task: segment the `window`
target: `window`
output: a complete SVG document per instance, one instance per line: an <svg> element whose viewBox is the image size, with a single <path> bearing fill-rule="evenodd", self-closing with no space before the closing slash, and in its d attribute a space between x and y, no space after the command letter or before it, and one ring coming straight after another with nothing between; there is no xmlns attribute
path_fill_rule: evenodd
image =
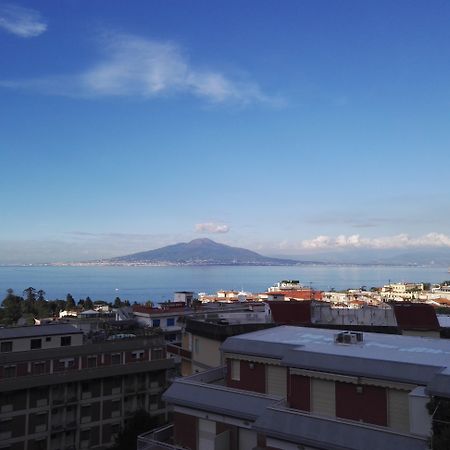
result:
<svg viewBox="0 0 450 450"><path fill-rule="evenodd" d="M174 326L175 324L175 319L173 318L168 318L167 321L167 326Z"/></svg>
<svg viewBox="0 0 450 450"><path fill-rule="evenodd" d="M87 359L87 366L88 368L92 368L97 366L97 356L88 356Z"/></svg>
<svg viewBox="0 0 450 450"><path fill-rule="evenodd" d="M238 381L240 381L240 361L238 360L231 360L231 380Z"/></svg>
<svg viewBox="0 0 450 450"><path fill-rule="evenodd" d="M65 336L61 337L61 346L70 346L71 344L71 336Z"/></svg>
<svg viewBox="0 0 450 450"><path fill-rule="evenodd" d="M194 338L194 353L199 353L199 340L198 338Z"/></svg>
<svg viewBox="0 0 450 450"><path fill-rule="evenodd" d="M133 351L132 354L132 359L135 360L142 360L144 357L144 350L141 350L137 351Z"/></svg>
<svg viewBox="0 0 450 450"><path fill-rule="evenodd" d="M153 319L153 327L160 327L160 319Z"/></svg>
<svg viewBox="0 0 450 450"><path fill-rule="evenodd" d="M12 437L12 430L11 432L12 426L12 419L8 418L9 419L4 419L0 421L0 439L8 439Z"/></svg>
<svg viewBox="0 0 450 450"><path fill-rule="evenodd" d="M86 405L81 407L81 423L86 423L91 421L91 405Z"/></svg>
<svg viewBox="0 0 450 450"><path fill-rule="evenodd" d="M121 415L121 401L119 400L112 402L112 406L111 417L117 417Z"/></svg>
<svg viewBox="0 0 450 450"><path fill-rule="evenodd" d="M63 369L67 369L72 368L75 366L75 362L74 358L66 358L65 359L61 359L57 362L59 363L59 368Z"/></svg>
<svg viewBox="0 0 450 450"><path fill-rule="evenodd" d="M30 346L31 349L40 349L42 346L42 339L31 339Z"/></svg>
<svg viewBox="0 0 450 450"><path fill-rule="evenodd" d="M50 342L51 341L51 337L47 336L49 337L46 337L46 342Z"/></svg>
<svg viewBox="0 0 450 450"><path fill-rule="evenodd" d="M14 365L10 365L8 366L4 366L3 374L4 378L11 378L16 376L16 366Z"/></svg>
<svg viewBox="0 0 450 450"><path fill-rule="evenodd" d="M111 355L111 364L121 364L121 355L120 353L116 353Z"/></svg>
<svg viewBox="0 0 450 450"><path fill-rule="evenodd" d="M42 361L38 362L33 363L33 371L32 369L33 374L44 374L46 371L46 363Z"/></svg>
<svg viewBox="0 0 450 450"><path fill-rule="evenodd" d="M12 352L12 341L4 341L6 342L1 342L1 347L0 351L3 352Z"/></svg>
<svg viewBox="0 0 450 450"><path fill-rule="evenodd" d="M154 360L163 359L163 349L159 348L154 348L152 351L152 359Z"/></svg>

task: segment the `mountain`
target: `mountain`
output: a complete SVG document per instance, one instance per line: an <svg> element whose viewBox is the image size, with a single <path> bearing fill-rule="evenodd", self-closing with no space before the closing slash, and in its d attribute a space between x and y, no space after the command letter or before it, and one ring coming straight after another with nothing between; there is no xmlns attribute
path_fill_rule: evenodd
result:
<svg viewBox="0 0 450 450"><path fill-rule="evenodd" d="M299 262L288 259L272 258L263 256L257 253L243 248L233 247L215 242L209 239L203 239L196 239L186 243L180 243L163 247L153 250L136 253L129 255L113 258L107 261L113 263L171 264L192 265L294 265Z"/></svg>

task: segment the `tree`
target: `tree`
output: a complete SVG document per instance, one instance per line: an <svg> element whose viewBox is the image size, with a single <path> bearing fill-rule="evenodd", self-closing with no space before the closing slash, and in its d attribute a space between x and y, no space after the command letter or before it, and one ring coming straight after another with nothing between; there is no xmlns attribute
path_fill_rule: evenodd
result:
<svg viewBox="0 0 450 450"><path fill-rule="evenodd" d="M427 405L428 410L432 418L432 431L431 446L432 450L448 450L450 447L450 400L444 398L434 397Z"/></svg>
<svg viewBox="0 0 450 450"><path fill-rule="evenodd" d="M69 292L66 297L65 309L68 310L72 310L76 308L75 302L73 297Z"/></svg>
<svg viewBox="0 0 450 450"><path fill-rule="evenodd" d="M94 308L94 305L92 301L89 296L85 298L84 305L83 305L85 310L90 310Z"/></svg>
<svg viewBox="0 0 450 450"><path fill-rule="evenodd" d="M151 417L147 411L140 409L135 412L132 417L128 420L126 425L123 430L121 430L116 438L116 442L113 448L115 450L135 450L137 447L137 436L156 427L157 423L155 419Z"/></svg>
<svg viewBox="0 0 450 450"><path fill-rule="evenodd" d="M21 304L24 300L20 297L15 295L12 288L7 289L7 294L5 298L2 302L2 307L4 308L3 317L3 321L7 324L14 324L22 315L22 309Z"/></svg>
<svg viewBox="0 0 450 450"><path fill-rule="evenodd" d="M31 287L27 288L23 292L25 299L23 303L23 312L29 314L35 314L36 290L35 288Z"/></svg>
<svg viewBox="0 0 450 450"><path fill-rule="evenodd" d="M113 306L115 308L121 308L122 306L122 302L120 298L121 297L116 297L114 301Z"/></svg>

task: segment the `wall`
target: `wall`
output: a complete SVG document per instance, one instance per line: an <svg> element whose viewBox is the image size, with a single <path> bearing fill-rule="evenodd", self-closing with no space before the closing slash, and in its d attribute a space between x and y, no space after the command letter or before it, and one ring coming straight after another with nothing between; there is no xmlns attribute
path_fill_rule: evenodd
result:
<svg viewBox="0 0 450 450"><path fill-rule="evenodd" d="M220 346L221 342L204 337L196 335L192 335L192 354L193 372L196 369L200 371L209 368L219 367L222 363L221 358Z"/></svg>
<svg viewBox="0 0 450 450"><path fill-rule="evenodd" d="M24 338L2 339L2 342L13 342L13 352L30 351L31 349L31 339L41 339L41 349L58 348L60 347L61 337L66 336L71 336L71 346L78 346L83 344L83 336L80 332L76 334L68 334L45 336L37 336L30 338Z"/></svg>
<svg viewBox="0 0 450 450"><path fill-rule="evenodd" d="M230 387L261 393L265 393L266 383L265 368L265 364L241 360L239 361L240 365L240 380L231 380L231 360L227 359L227 386Z"/></svg>
<svg viewBox="0 0 450 450"><path fill-rule="evenodd" d="M336 416L338 417L350 419L383 426L387 426L387 402L386 389L381 387L371 386L364 385L364 386L340 382L336 382Z"/></svg>
<svg viewBox="0 0 450 450"><path fill-rule="evenodd" d="M293 408L306 411L310 411L310 378L303 376L290 374L288 381L288 395L287 399L290 407Z"/></svg>
<svg viewBox="0 0 450 450"><path fill-rule="evenodd" d="M174 440L176 445L179 445L193 450L197 448L198 420L196 417L176 412L175 412L173 416L174 428Z"/></svg>

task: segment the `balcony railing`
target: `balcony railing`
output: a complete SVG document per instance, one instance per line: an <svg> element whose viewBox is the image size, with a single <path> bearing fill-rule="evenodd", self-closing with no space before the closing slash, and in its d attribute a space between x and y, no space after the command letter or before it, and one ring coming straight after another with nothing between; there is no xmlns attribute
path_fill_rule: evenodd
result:
<svg viewBox="0 0 450 450"><path fill-rule="evenodd" d="M184 450L184 448L173 444L173 423L162 427L142 434L138 436L137 443L137 450L161 450L165 449L172 450Z"/></svg>

